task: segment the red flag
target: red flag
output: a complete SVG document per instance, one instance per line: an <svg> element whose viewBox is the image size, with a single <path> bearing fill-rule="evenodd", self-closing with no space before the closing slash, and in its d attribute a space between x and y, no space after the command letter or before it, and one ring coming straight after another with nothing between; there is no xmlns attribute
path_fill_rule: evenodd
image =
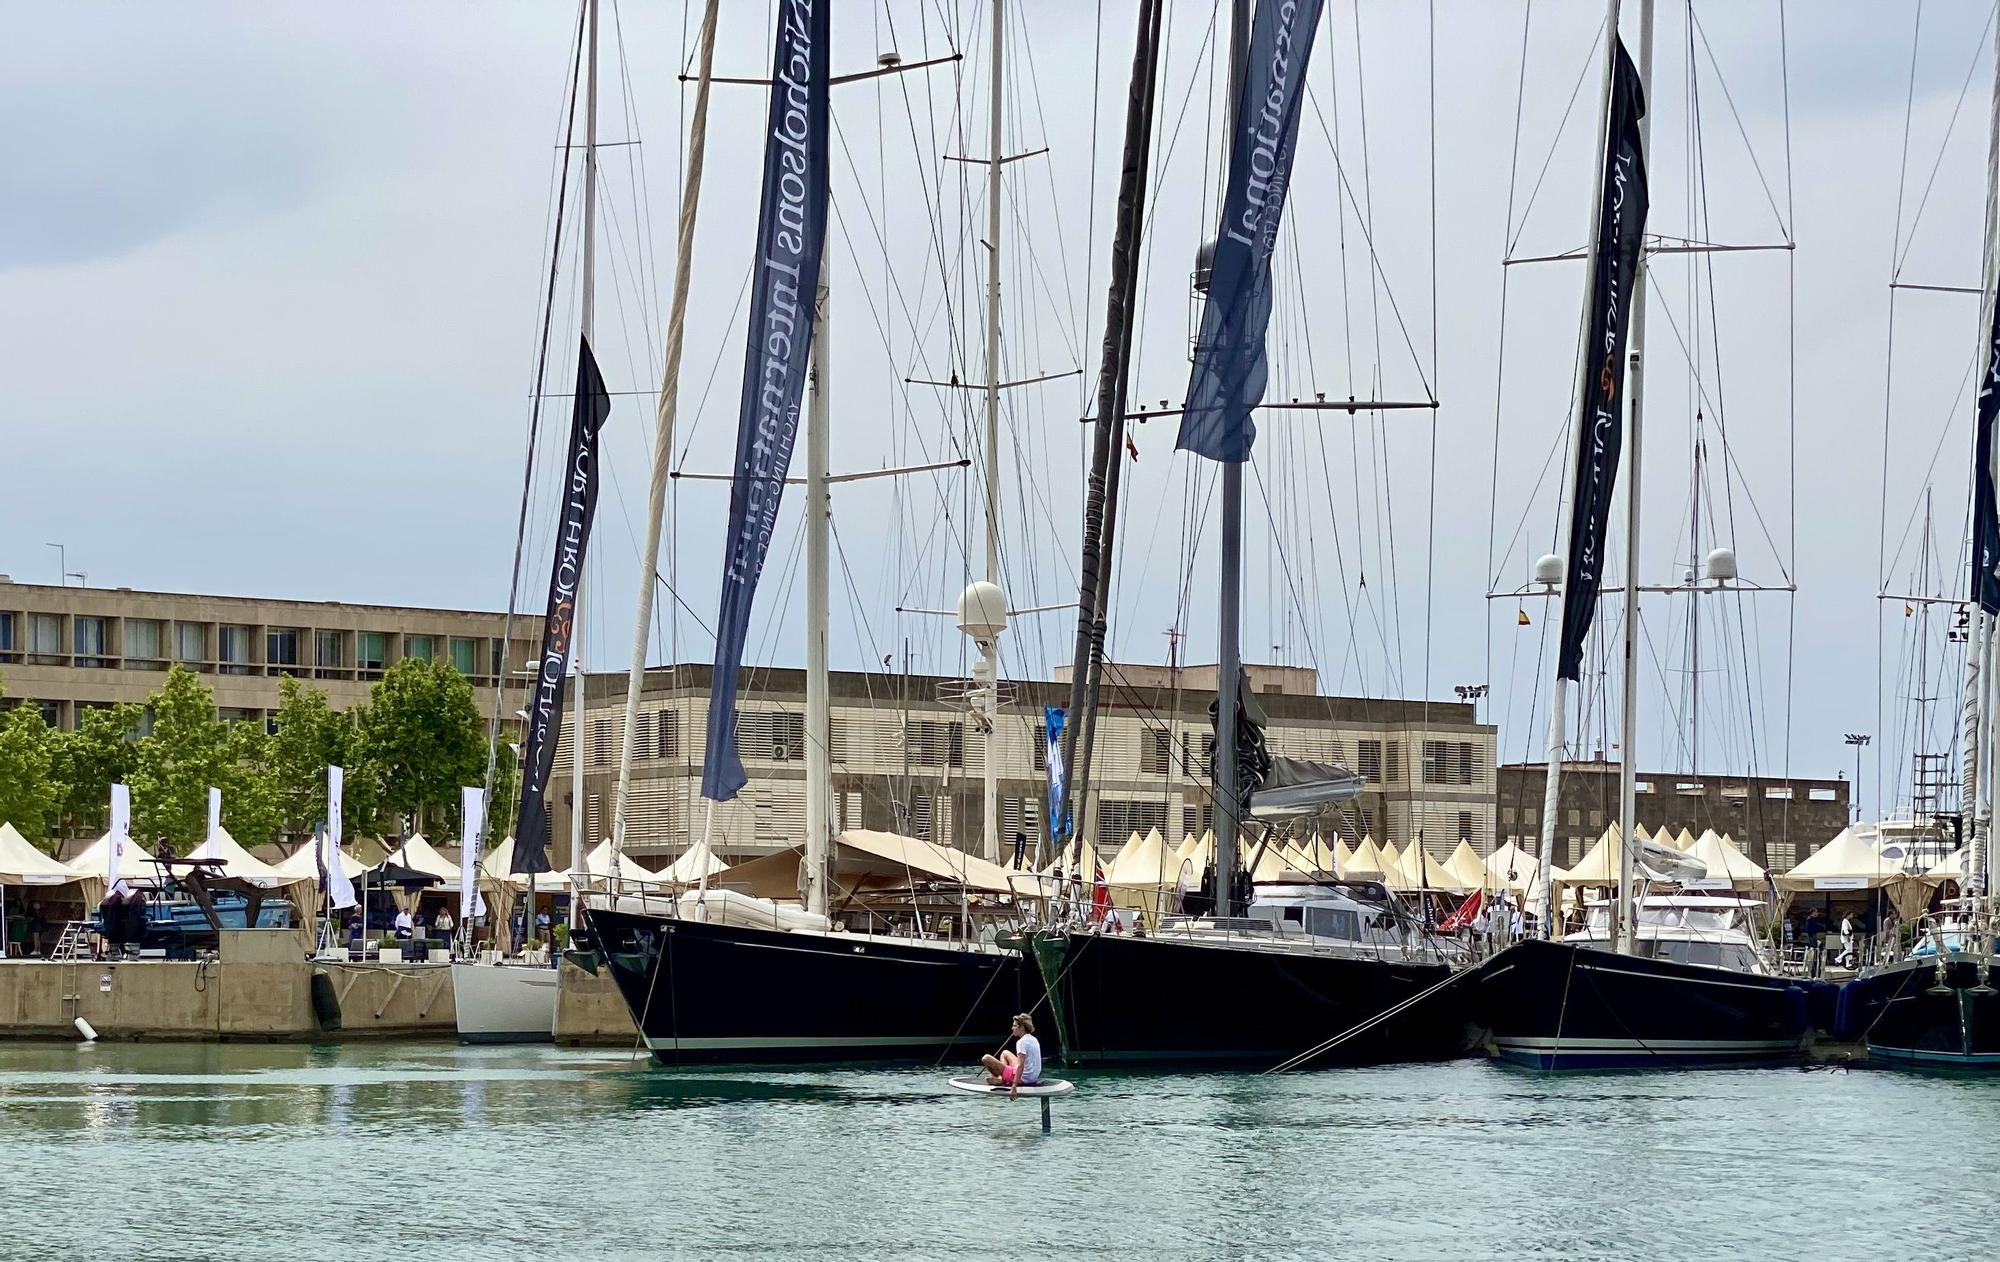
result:
<svg viewBox="0 0 2000 1262"><path fill-rule="evenodd" d="M1132 435L1128 432L1125 437L1127 450L1130 458L1136 462L1139 457L1139 450Z"/></svg>
<svg viewBox="0 0 2000 1262"><path fill-rule="evenodd" d="M1445 920L1439 926L1441 933L1455 933L1470 927L1479 913L1483 900L1483 891L1475 891Z"/></svg>
<svg viewBox="0 0 2000 1262"><path fill-rule="evenodd" d="M1111 901L1104 868L1100 862L1094 862L1091 920L1095 923L1102 923L1106 918L1111 906Z"/></svg>

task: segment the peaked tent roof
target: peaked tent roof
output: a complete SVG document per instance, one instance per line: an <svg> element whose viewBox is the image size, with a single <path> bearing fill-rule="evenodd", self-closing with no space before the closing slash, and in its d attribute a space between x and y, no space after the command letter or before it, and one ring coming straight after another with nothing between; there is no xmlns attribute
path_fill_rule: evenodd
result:
<svg viewBox="0 0 2000 1262"><path fill-rule="evenodd" d="M315 854L315 841L310 839L300 844L290 855L272 867L285 883L309 882L317 885L319 878L318 860ZM350 880L358 881L370 869L368 865L342 849L339 853L340 866Z"/></svg>
<svg viewBox="0 0 2000 1262"><path fill-rule="evenodd" d="M185 857L190 859L203 858L223 860L221 875L243 879L264 888L273 888L299 879L281 874L276 868L253 857L237 842L225 827L218 825L216 831Z"/></svg>
<svg viewBox="0 0 2000 1262"><path fill-rule="evenodd" d="M1883 857L1871 842L1852 826L1844 829L1816 852L1787 872L1774 878L1780 890L1803 891L1815 889L1870 889L1888 886L1909 878L1895 863Z"/></svg>
<svg viewBox="0 0 2000 1262"><path fill-rule="evenodd" d="M1390 883L1393 887L1408 891L1424 889L1440 892L1461 893L1470 887L1431 855L1419 842L1411 841L1391 877Z"/></svg>
<svg viewBox="0 0 2000 1262"><path fill-rule="evenodd" d="M698 839L672 863L660 870L659 877L670 884L689 885L698 883L703 876L722 871L729 866L716 856L707 838Z"/></svg>
<svg viewBox="0 0 2000 1262"><path fill-rule="evenodd" d="M460 865L447 859L419 833L411 836L398 847L384 856L384 863L391 862L437 877L455 889L461 876Z"/></svg>
<svg viewBox="0 0 2000 1262"><path fill-rule="evenodd" d="M1479 856L1468 840L1461 839L1458 845L1444 863L1444 867L1469 889L1483 887L1490 883L1490 876L1485 863Z"/></svg>
<svg viewBox="0 0 2000 1262"><path fill-rule="evenodd" d="M640 865L628 855L620 853L618 857L618 878L621 883L632 883L654 885L664 882L661 875ZM612 871L612 842L607 838L585 855L585 870L592 876L609 878Z"/></svg>
<svg viewBox="0 0 2000 1262"><path fill-rule="evenodd" d="M1163 835L1157 827L1141 837L1135 834L1108 865L1106 877L1109 884L1154 887L1170 882L1178 876L1179 865L1168 853Z"/></svg>
<svg viewBox="0 0 2000 1262"><path fill-rule="evenodd" d="M112 834L108 831L66 863L68 867L85 877L108 881L112 841ZM128 836L125 840L119 875L123 879L154 875L153 856Z"/></svg>
<svg viewBox="0 0 2000 1262"><path fill-rule="evenodd" d="M29 842L10 822L0 823L0 885L19 886L58 886L86 879L85 875L49 856Z"/></svg>
<svg viewBox="0 0 2000 1262"><path fill-rule="evenodd" d="M1378 878L1387 876L1385 857L1381 849L1370 836L1366 836L1354 849L1346 864L1341 869L1342 875L1366 878Z"/></svg>
<svg viewBox="0 0 2000 1262"><path fill-rule="evenodd" d="M1535 855L1523 849L1516 842L1508 841L1486 858L1485 864L1494 887L1524 893L1536 884L1541 865Z"/></svg>
<svg viewBox="0 0 2000 1262"><path fill-rule="evenodd" d="M499 842L479 863L478 868L480 879L489 883L523 891L528 888L528 877L514 875L509 871L515 840L511 835ZM552 892L568 884L567 875L558 869L534 875L535 888L538 894L544 891ZM453 882L458 879L454 873Z"/></svg>
<svg viewBox="0 0 2000 1262"><path fill-rule="evenodd" d="M1333 865L1329 870L1345 874L1353 859L1354 851L1344 841L1336 839L1329 856ZM1316 842L1323 854L1326 850L1325 842Z"/></svg>
<svg viewBox="0 0 2000 1262"><path fill-rule="evenodd" d="M1967 849L1963 847L1943 857L1922 875L1926 881L1964 881L1967 856Z"/></svg>
<svg viewBox="0 0 2000 1262"><path fill-rule="evenodd" d="M1766 878L1765 870L1746 855L1727 838L1710 829L1703 832L1688 853L1707 868L1706 881L1727 880L1736 889L1753 889L1762 887Z"/></svg>

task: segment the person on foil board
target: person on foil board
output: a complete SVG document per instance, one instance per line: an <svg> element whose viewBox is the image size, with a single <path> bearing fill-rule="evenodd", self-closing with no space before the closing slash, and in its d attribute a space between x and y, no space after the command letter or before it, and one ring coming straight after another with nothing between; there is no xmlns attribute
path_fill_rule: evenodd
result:
<svg viewBox="0 0 2000 1262"><path fill-rule="evenodd" d="M997 1055L986 1055L982 1059L989 1086L1008 1086L1010 1099L1017 1098L1021 1086L1033 1087L1041 1084L1042 1054L1039 1042L1033 1033L1034 1023L1030 1014L1022 1013L1012 1017L1011 1036Z"/></svg>

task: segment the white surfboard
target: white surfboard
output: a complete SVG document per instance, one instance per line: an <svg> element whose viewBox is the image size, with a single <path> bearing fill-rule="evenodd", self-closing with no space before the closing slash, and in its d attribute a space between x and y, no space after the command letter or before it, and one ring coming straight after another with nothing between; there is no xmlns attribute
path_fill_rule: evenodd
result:
<svg viewBox="0 0 2000 1262"><path fill-rule="evenodd" d="M1011 1089L1003 1084L990 1084L983 1074L949 1078L949 1085L954 1089L972 1094L1008 1097ZM1020 1087L1018 1096L1036 1098L1058 1096L1074 1092L1074 1083L1059 1079L1045 1079L1036 1085Z"/></svg>

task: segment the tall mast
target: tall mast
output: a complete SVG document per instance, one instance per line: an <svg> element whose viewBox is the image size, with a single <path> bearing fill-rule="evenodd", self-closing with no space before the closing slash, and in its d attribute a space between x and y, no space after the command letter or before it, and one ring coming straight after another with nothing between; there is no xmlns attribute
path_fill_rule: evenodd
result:
<svg viewBox="0 0 2000 1262"><path fill-rule="evenodd" d="M1974 603L1973 634L1967 646L1965 786L1960 807L1970 818L1967 866L1967 891L1983 905L1991 868L1993 793L1993 712L1995 620L1982 601L1981 546L1982 522L1974 520L1970 597ZM1988 179L1982 260L1983 264L1979 362L1987 371L1976 398L1979 406L1995 386L1992 378L1996 289L2000 281L2000 171L2000 34L1997 30L1995 52L1996 75L1989 129ZM1975 418L1975 463L1992 461L1993 451L1980 449L1978 423ZM1980 504L1975 490L1975 518Z"/></svg>
<svg viewBox="0 0 2000 1262"><path fill-rule="evenodd" d="M999 587L999 449L1001 203L1005 1L992 0L987 228L988 278L986 301L985 504L986 582ZM983 856L990 862L1000 861L997 786L997 717L999 698L997 635L979 641L985 679L979 692L986 735L982 795Z"/></svg>
<svg viewBox="0 0 2000 1262"><path fill-rule="evenodd" d="M581 256L580 330L583 343L589 345L594 331L596 160L598 97L598 0L587 0L586 124L583 166L584 187ZM579 568L576 585L572 639L573 682L571 751L572 775L570 825L571 873L582 873L584 866L584 831L586 799L584 792L585 750L584 604L585 576ZM529 875L529 898L523 925L524 937L532 934L534 877ZM579 900L571 899L572 928L580 912Z"/></svg>
<svg viewBox="0 0 2000 1262"><path fill-rule="evenodd" d="M1545 873L1553 872L1553 852L1560 800L1560 783L1565 744L1565 717L1569 682L1558 669L1552 688L1539 859ZM1593 169L1592 211L1586 259L1595 260L1599 254L1604 162L1603 158L1609 135L1611 96L1617 68L1617 36L1620 0L1607 0L1604 34L1606 52L1600 99L1598 142ZM1553 879L1547 879L1542 925L1543 935L1553 937L1560 902ZM1579 354L1574 395L1580 400L1588 394L1590 355ZM1571 530L1565 524L1562 554L1567 559L1572 549ZM1562 577L1567 586L1576 577L1566 569ZM1629 761L1630 751L1621 751ZM1589 328L1587 312L1584 328Z"/></svg>
<svg viewBox="0 0 2000 1262"><path fill-rule="evenodd" d="M810 399L807 418L806 547L807 620L807 699L804 736L806 769L806 833L800 891L807 911L824 915L828 905L827 874L831 819L830 696L827 650L829 615L829 503L828 486L829 422L828 374L830 241L822 245L809 364Z"/></svg>
<svg viewBox="0 0 2000 1262"><path fill-rule="evenodd" d="M1213 771L1217 807L1215 905L1219 915L1236 915L1234 894L1241 801L1239 792L1237 746L1241 659L1240 651L1243 482L1244 461L1229 461L1221 466L1221 517L1218 598L1219 607L1216 750ZM1249 0L1230 0L1230 83L1225 95L1223 161L1226 171L1237 121L1237 110L1246 70L1250 24Z"/></svg>
<svg viewBox="0 0 2000 1262"><path fill-rule="evenodd" d="M1617 950L1630 955L1635 948L1636 926L1633 903L1636 860L1636 778L1638 578L1640 539L1643 374L1642 363L1646 305L1644 253L1634 278L1629 348L1629 406L1625 449L1627 492L1626 548L1623 597L1621 750L1619 779L1620 805L1620 877L1616 912ZM1642 85L1650 88L1655 0L1641 0L1640 54L1638 68ZM1642 150L1649 148L1651 109L1639 121ZM1690 616L1696 621L1700 597L1696 594ZM1697 471L1700 450L1697 438Z"/></svg>
<svg viewBox="0 0 2000 1262"><path fill-rule="evenodd" d="M646 665L671 453L674 444L694 234L705 160L705 140L718 16L719 0L707 0L699 41L699 68L676 248L676 269L666 340L662 385L656 415L646 543L640 572L631 665L628 680L614 802L612 888L617 890L627 828L629 791L638 713Z"/></svg>

